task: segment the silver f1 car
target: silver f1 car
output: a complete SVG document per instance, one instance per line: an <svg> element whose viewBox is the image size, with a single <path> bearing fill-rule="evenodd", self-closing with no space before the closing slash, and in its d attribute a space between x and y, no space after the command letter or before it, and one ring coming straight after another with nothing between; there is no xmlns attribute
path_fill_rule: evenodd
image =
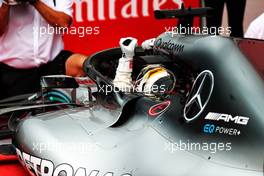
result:
<svg viewBox="0 0 264 176"><path fill-rule="evenodd" d="M264 164L264 66L261 60L261 54L253 50L259 50L263 53L264 41L228 38L220 36L200 35L172 35L168 33L164 33L157 37L152 51L137 51L134 58L133 79L145 65L159 64L172 72L175 76L177 81L173 91L162 95L146 96L140 92L125 93L121 91L114 91L113 79L118 60L122 54L120 48L111 49L95 54L86 61L84 68L88 76L97 84L96 101L81 107L71 107L45 113L31 114L12 127L14 130L13 145L20 161L32 175L45 176L176 176L190 175L201 176L209 175L242 176L263 176ZM195 15L201 15L202 9L195 10L165 11L156 11L157 17L167 18L178 17L181 22L190 23ZM110 87L109 92L99 90L106 87Z"/></svg>

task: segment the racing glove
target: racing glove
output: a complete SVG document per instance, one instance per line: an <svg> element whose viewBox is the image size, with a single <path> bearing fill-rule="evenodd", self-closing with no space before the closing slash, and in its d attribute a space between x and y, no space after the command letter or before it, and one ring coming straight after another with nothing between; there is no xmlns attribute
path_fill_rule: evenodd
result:
<svg viewBox="0 0 264 176"><path fill-rule="evenodd" d="M130 92L133 87L131 75L133 70L133 57L135 54L135 49L137 45L137 39L129 37L127 38L122 38L119 43L122 51L122 57L119 59L119 63L116 71L116 75L114 80L113 82L115 87L119 88L121 91L126 92Z"/></svg>
<svg viewBox="0 0 264 176"><path fill-rule="evenodd" d="M128 38L121 38L119 44L121 48L123 55L124 58L133 58L135 54L135 49L137 46L137 39L130 37L126 37Z"/></svg>
<svg viewBox="0 0 264 176"><path fill-rule="evenodd" d="M145 40L142 44L143 45L141 45L144 50L152 50L153 49L156 38L152 38L152 39Z"/></svg>

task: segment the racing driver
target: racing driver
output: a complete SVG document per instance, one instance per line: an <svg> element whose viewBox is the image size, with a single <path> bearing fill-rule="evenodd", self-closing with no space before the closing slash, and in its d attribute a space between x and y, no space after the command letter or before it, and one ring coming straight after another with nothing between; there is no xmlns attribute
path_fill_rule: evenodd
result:
<svg viewBox="0 0 264 176"><path fill-rule="evenodd" d="M156 94L164 94L173 90L176 83L176 79L174 75L161 65L157 64L148 65L143 68L137 77L137 79L134 84L132 80L133 64L133 58L135 54L135 50L138 44L136 38L130 37L125 38L121 38L119 44L122 51L122 56L119 60L114 80L113 81L115 87L124 92L129 92L134 91L142 93L149 96L153 96ZM155 42L155 38L153 38L143 42L141 46L146 51L152 50Z"/></svg>

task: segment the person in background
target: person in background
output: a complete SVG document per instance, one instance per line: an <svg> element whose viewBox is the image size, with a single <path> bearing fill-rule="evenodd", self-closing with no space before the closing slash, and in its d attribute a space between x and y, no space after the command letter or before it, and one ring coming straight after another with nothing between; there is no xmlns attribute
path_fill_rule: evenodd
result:
<svg viewBox="0 0 264 176"><path fill-rule="evenodd" d="M221 26L222 22L223 12L224 8L224 4L226 4L228 15L228 24L231 28L231 36L234 37L243 37L243 24L245 8L246 4L246 0L204 0L204 3L206 7L212 7L213 9L211 16L207 17L207 26L210 27L215 27L219 28Z"/></svg>
<svg viewBox="0 0 264 176"><path fill-rule="evenodd" d="M72 21L72 0L4 0L0 0L0 82L0 99L23 94L37 92L40 88L40 77L45 75L64 74L72 76L83 76L84 74L82 67L83 63L87 56L79 54L73 54L72 52L63 50L64 46L62 38L62 34L48 34L40 35L38 29L49 26L58 27L67 27L71 25Z"/></svg>
<svg viewBox="0 0 264 176"><path fill-rule="evenodd" d="M244 37L247 38L257 39L264 40L264 13L263 13L252 22L251 23L248 28L246 32Z"/></svg>

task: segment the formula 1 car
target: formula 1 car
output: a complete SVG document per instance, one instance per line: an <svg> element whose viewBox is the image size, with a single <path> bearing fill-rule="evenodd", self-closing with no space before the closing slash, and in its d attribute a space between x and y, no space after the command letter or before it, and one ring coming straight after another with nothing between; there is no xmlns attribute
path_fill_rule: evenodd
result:
<svg viewBox="0 0 264 176"><path fill-rule="evenodd" d="M175 75L177 80L173 91L162 95L155 95L150 97L138 92L125 93L121 91L114 91L113 81L118 61L122 53L120 48L109 49L98 53L90 57L84 64L84 69L89 77L97 84L98 88L96 103L88 107L74 107L30 116L20 121L15 127L15 134L13 138L13 144L16 153L22 163L32 175L51 176L73 175L78 176L143 176L202 175L249 176L247 175L262 176L264 168L264 107L264 65L260 58L260 54L264 47L264 41L245 39L236 39L219 36L201 35L172 35L168 33L164 33L156 38L153 50L149 52L138 50L134 59L133 78L138 74L144 65L161 64ZM190 10L156 11L156 16L160 18L180 18L181 24L191 24L194 16L204 14L204 9ZM109 92L99 90L105 87L110 87Z"/></svg>

